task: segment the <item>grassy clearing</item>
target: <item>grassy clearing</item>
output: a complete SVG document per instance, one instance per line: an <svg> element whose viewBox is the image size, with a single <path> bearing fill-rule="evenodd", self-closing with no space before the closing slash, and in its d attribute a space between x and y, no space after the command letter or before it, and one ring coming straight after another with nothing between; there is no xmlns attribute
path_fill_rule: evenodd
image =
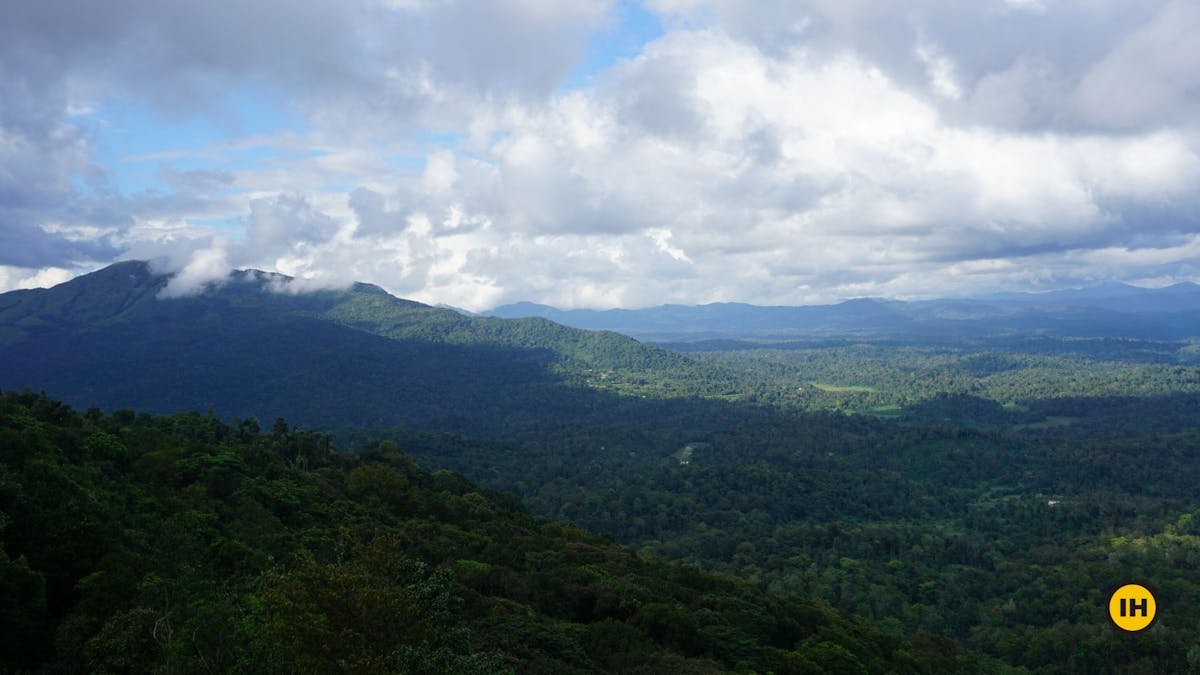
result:
<svg viewBox="0 0 1200 675"><path fill-rule="evenodd" d="M877 390L873 387L858 385L834 385L815 382L811 382L807 384L822 391L834 393L849 393L853 392L862 393L873 393Z"/></svg>

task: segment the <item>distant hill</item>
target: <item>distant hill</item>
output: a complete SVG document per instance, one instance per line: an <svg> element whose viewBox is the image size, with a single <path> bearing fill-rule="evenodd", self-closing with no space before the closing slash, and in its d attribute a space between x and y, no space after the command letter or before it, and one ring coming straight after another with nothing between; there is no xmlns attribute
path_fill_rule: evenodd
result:
<svg viewBox="0 0 1200 675"><path fill-rule="evenodd" d="M565 417L595 407L595 392L582 386L589 375L612 373L615 380L633 374L687 369L691 363L680 355L644 345L612 332L587 332L541 319L478 318L393 297L374 285L356 284L346 290L288 293L289 277L250 270L236 272L226 281L187 298L159 298L170 277L154 273L144 261L118 263L48 289L17 291L0 295L0 389L33 387L82 406L131 407L157 412L210 408L223 416L282 416L312 426L391 426L404 424L459 429L518 422L523 419Z"/></svg>
<svg viewBox="0 0 1200 675"><path fill-rule="evenodd" d="M483 315L507 318L541 317L566 325L593 330L610 330L630 335L649 337L714 337L722 335L746 335L755 334L765 336L793 334L798 331L847 333L889 331L910 321L903 311L904 303L872 299L856 299L836 305L791 307L781 306L758 306L741 303L717 303L697 306L667 305L635 310L620 309L604 310L559 310L548 306L525 302L498 307Z"/></svg>
<svg viewBox="0 0 1200 675"><path fill-rule="evenodd" d="M1001 293L968 298L952 298L910 302L865 298L829 305L797 306L758 306L740 303L717 303L697 306L665 305L641 309L566 310L525 302L497 307L484 315L509 318L541 317L566 325L593 330L611 330L642 339L664 341L706 340L726 338L782 339L802 336L971 337L1030 335L1172 339L1200 335L1200 286L1186 282L1165 288L1147 289L1118 283L1040 293Z"/></svg>

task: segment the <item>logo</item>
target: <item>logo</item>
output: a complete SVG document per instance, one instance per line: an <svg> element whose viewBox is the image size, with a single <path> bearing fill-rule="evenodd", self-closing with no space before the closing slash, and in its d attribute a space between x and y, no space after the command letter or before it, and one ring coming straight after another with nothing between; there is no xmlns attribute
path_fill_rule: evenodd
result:
<svg viewBox="0 0 1200 675"><path fill-rule="evenodd" d="M1110 619L1117 628L1123 631L1133 633L1142 631L1150 627L1157 616L1157 602L1152 592L1143 585L1131 583L1117 588L1110 597L1108 604L1108 611Z"/></svg>

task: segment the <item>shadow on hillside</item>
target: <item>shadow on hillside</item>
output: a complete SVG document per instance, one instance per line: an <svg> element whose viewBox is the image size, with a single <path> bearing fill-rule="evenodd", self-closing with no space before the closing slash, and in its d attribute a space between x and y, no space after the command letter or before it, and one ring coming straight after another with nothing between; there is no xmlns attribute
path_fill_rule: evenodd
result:
<svg viewBox="0 0 1200 675"><path fill-rule="evenodd" d="M278 417L311 428L372 428L411 427L481 436L516 435L538 429L631 423L656 424L685 416L690 424L718 428L735 413L744 420L743 407L713 401L681 400L658 401L613 394L577 385L552 368L557 356L549 349L450 344L412 339L391 339L321 319L227 307L215 312L200 304L190 305L178 302L170 316L104 325L81 332L42 327L26 341L0 350L5 366L0 373L0 388L41 390L76 407L127 408L156 413L210 410L224 418L252 416L267 422Z"/></svg>

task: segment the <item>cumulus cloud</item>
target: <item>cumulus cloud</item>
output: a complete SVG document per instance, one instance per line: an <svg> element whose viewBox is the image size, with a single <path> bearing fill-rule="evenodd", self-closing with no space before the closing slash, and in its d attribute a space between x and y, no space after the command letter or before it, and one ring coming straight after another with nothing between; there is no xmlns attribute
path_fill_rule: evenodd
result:
<svg viewBox="0 0 1200 675"><path fill-rule="evenodd" d="M0 34L0 152L1 265L30 268L3 283L27 283L36 269L67 269L124 255L164 258L177 275L166 293L190 293L237 267L256 267L298 277L290 291L370 280L404 296L478 309L523 298L574 307L730 300L792 304L866 295L913 296L1118 279L1195 278L1200 219L1200 147L1196 111L1200 9L1183 0L1137 3L1101 0L876 3L863 0L646 0L663 23L664 34L568 88L563 84L597 30L614 18L611 2L365 0L348 3L217 2L184 7L127 0L104 8L58 0L17 9ZM156 177L164 187L121 195L97 155L105 131L72 122L74 114L116 92L170 116L220 116L241 87L298 113L305 128L226 142L198 168L163 155ZM259 146L275 149L271 159L245 165L227 159Z"/></svg>
<svg viewBox="0 0 1200 675"><path fill-rule="evenodd" d="M286 251L323 242L335 234L339 226L332 218L316 210L304 199L297 196L281 195L271 199L259 198L250 201L250 214L246 226L246 254L261 258L268 258Z"/></svg>
<svg viewBox="0 0 1200 675"><path fill-rule="evenodd" d="M66 105L67 94L61 83L42 86L41 78L53 68L45 62L50 58L35 54L16 53L0 60L0 195L0 264L31 268L68 264L80 260L105 261L118 252L107 242L72 236L66 229L89 221L88 202L77 194L76 182L88 190L103 189L106 173L91 160L85 134L61 120L61 108Z"/></svg>
<svg viewBox="0 0 1200 675"><path fill-rule="evenodd" d="M11 289L21 289L44 288L68 281L75 276L77 276L77 272L63 268L49 267L33 270L26 268L0 265L0 288Z"/></svg>
<svg viewBox="0 0 1200 675"><path fill-rule="evenodd" d="M26 267L108 261L122 253L113 241L84 241L47 231L47 223L62 228L107 218L112 234L125 235L139 218L150 216L206 217L198 203L174 198L206 194L231 186L236 178L228 169L181 170L165 165L158 176L180 195L124 195L115 193L107 171L97 160L100 130L75 119L115 99L137 101L167 120L182 121L205 116L235 131L239 95L271 98L316 124L328 122L316 135L341 136L434 126L490 98L540 97L550 93L583 52L588 32L608 20L609 3L605 0L546 3L517 0L483 3L461 0L432 3L345 2L260 0L176 4L127 0L100 4L78 0L52 0L8 6L0 30L0 197L0 263ZM242 186L248 190L263 190L262 183Z"/></svg>
<svg viewBox="0 0 1200 675"><path fill-rule="evenodd" d="M850 53L884 72L896 85L941 95L940 111L963 121L1004 125L1024 129L1078 129L1081 125L1146 129L1158 127L1166 114L1182 116L1196 102L1196 88L1187 81L1195 75L1196 4L1185 0L1129 2L1122 0L986 0L964 3L918 0L901 3L880 3L867 0L772 0L750 3L733 0L649 0L648 5L679 22L718 29L772 57L798 51L829 59ZM1013 112L1046 105L1055 109L1050 114L996 114L995 105ZM1118 96L1140 89L1149 95L1146 101ZM1127 106L1149 107L1143 112L1121 110ZM1028 81L1031 87L1015 86Z"/></svg>
<svg viewBox="0 0 1200 675"><path fill-rule="evenodd" d="M1200 5L1184 0L1175 0L1164 5L1145 23L1118 42L1114 49L1087 71L1076 91L1075 103L1082 117L1097 124L1122 129L1152 127L1167 124L1194 123L1200 110L1200 19Z"/></svg>
<svg viewBox="0 0 1200 675"><path fill-rule="evenodd" d="M195 250L181 269L160 268L155 271L171 271L173 274L167 284L159 293L159 297L166 298L181 297L197 293L212 285L222 283L232 270L225 247L225 241L216 241L212 247Z"/></svg>

